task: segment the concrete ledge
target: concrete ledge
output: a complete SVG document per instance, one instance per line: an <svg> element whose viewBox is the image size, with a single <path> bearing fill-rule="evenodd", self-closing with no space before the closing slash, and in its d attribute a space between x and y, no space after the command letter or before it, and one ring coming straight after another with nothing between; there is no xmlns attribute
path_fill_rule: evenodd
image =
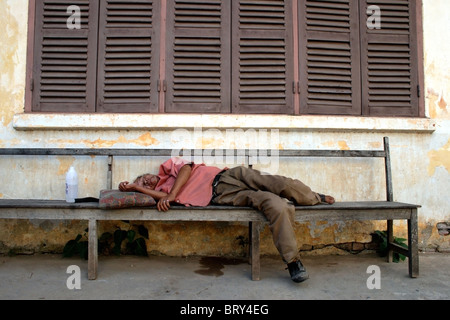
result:
<svg viewBox="0 0 450 320"><path fill-rule="evenodd" d="M240 128L244 129L249 128L257 129L263 128L287 130L351 131L416 132L434 132L436 128L435 120L423 118L389 118L367 117L329 116L300 116L278 115L231 115L169 114L34 114L21 113L14 115L13 122L14 129L22 131L33 130L115 130L170 130L182 128L189 129L197 128L234 129Z"/></svg>

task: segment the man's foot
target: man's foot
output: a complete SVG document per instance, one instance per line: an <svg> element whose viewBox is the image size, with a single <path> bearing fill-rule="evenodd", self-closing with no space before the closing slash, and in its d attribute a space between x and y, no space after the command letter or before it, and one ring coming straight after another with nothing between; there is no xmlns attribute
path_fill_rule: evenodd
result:
<svg viewBox="0 0 450 320"><path fill-rule="evenodd" d="M319 194L320 198L322 203L333 204L335 203L335 199L331 196L322 194Z"/></svg>
<svg viewBox="0 0 450 320"><path fill-rule="evenodd" d="M295 260L297 261L292 262L287 265L291 278L294 282L299 283L304 281L308 279L309 277L308 273L307 273L305 268L302 264L300 260Z"/></svg>

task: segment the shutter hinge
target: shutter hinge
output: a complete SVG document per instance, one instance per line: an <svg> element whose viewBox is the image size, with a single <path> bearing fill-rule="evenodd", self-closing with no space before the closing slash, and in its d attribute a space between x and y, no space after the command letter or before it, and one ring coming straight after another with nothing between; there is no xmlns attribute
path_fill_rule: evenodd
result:
<svg viewBox="0 0 450 320"><path fill-rule="evenodd" d="M417 87L417 94L419 98L421 97L421 93L420 86L419 84Z"/></svg>
<svg viewBox="0 0 450 320"><path fill-rule="evenodd" d="M32 77L30 80L30 90L33 91L34 91L34 80Z"/></svg>

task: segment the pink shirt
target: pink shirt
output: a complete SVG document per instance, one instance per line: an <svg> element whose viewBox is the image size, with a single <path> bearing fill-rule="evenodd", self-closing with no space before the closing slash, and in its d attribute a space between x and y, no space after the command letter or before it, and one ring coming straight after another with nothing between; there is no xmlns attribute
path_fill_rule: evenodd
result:
<svg viewBox="0 0 450 320"><path fill-rule="evenodd" d="M178 194L175 200L177 202L189 206L206 206L210 203L212 195L212 184L215 176L224 169L208 166L204 164L195 164L180 158L172 158L163 163L160 167L158 175L160 179L155 189L157 191L169 193L172 189L178 176L179 172L183 166L190 164L192 168L190 177Z"/></svg>

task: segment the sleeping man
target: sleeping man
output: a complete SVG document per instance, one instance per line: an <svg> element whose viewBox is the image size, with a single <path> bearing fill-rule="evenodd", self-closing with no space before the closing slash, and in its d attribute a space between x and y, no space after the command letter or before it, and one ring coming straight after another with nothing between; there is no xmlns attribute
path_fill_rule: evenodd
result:
<svg viewBox="0 0 450 320"><path fill-rule="evenodd" d="M203 164L196 164L180 158L172 158L161 164L158 175L146 174L140 176L132 183L126 181L119 183L119 190L124 191L133 191L151 195L157 202L157 207L159 211L167 212L174 203L190 206L206 206L210 204L241 206L249 206L260 211L267 217L275 245L288 268L292 280L297 283L305 281L309 276L299 257L299 252L294 231L294 219L295 205L311 206L321 203L332 204L336 201L332 196L316 193L300 181L283 176L263 174L256 170L240 166L229 169L223 169Z"/></svg>

